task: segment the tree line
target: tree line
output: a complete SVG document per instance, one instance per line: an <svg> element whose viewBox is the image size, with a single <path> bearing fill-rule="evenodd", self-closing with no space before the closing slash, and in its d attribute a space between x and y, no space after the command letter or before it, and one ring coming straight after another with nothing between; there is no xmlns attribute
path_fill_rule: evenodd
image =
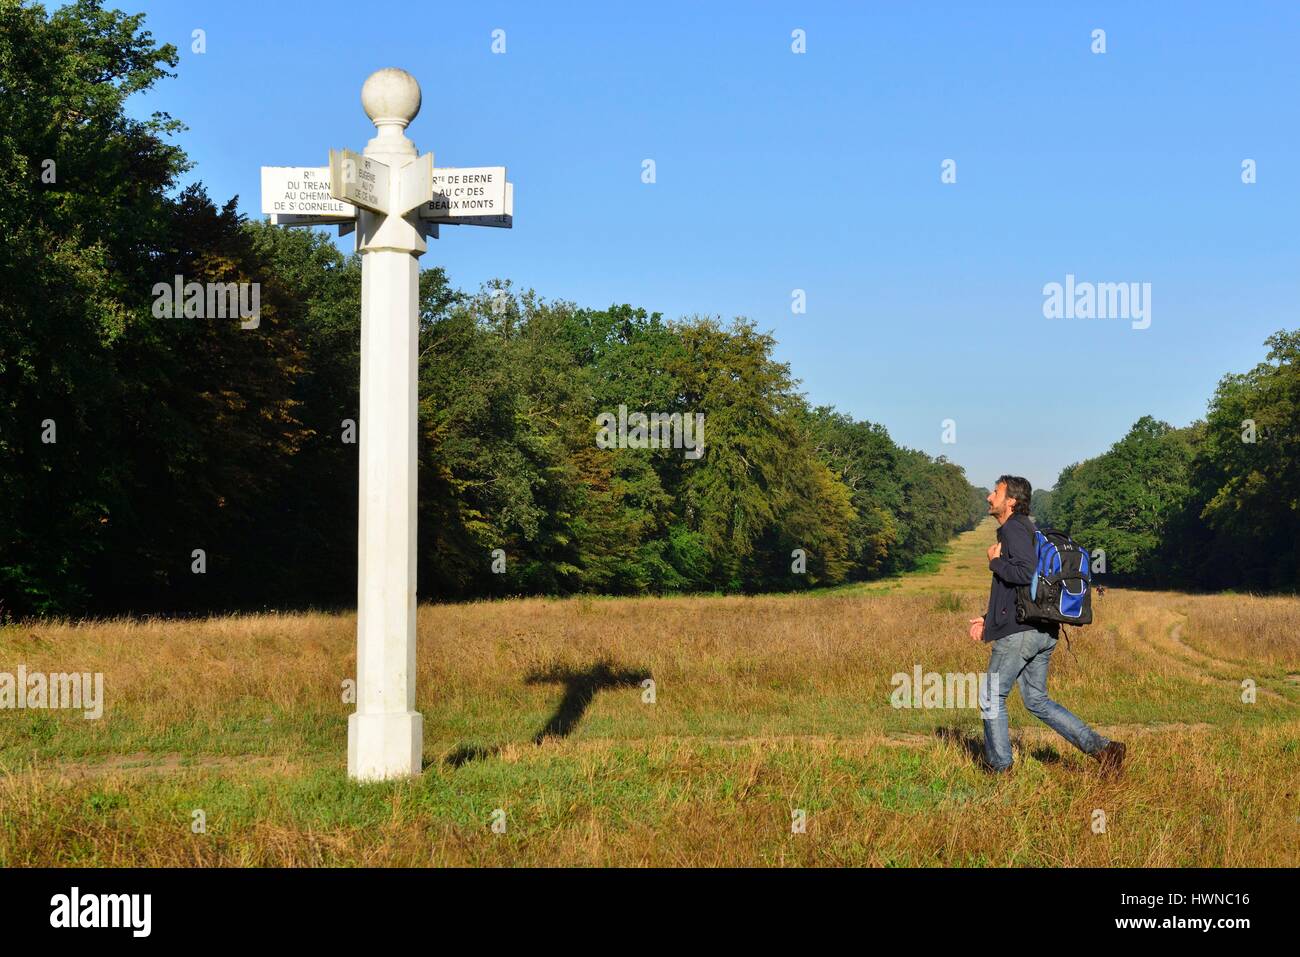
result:
<svg viewBox="0 0 1300 957"><path fill-rule="evenodd" d="M1038 521L1068 531L1079 543L1105 552L1108 573L1138 582L1208 590L1239 589L1293 591L1300 587L1300 331L1281 331L1266 339L1266 359L1247 372L1224 375L1209 403L1205 418L1181 429L1145 415L1104 454L1063 469L1054 488L1034 497L1033 510Z"/></svg>
<svg viewBox="0 0 1300 957"><path fill-rule="evenodd" d="M173 74L175 48L155 45L141 20L84 0L54 10L10 0L0 6L0 215L0 593L3 615L70 614L350 605L355 601L360 262L319 234L241 218L234 200L216 205L201 185L176 188L190 161L170 137L182 127L165 114L134 120L123 109L128 97ZM910 568L984 514L982 496L956 464L896 445L884 427L808 403L787 365L773 359L774 339L749 321L694 317L673 321L626 304L598 310L545 299L501 281L466 294L435 267L420 278L419 543L420 597L798 589L872 578ZM703 416L703 454L694 459L681 448L600 447L597 422L621 407L632 412ZM186 281L259 284L258 326L154 307L156 285Z"/></svg>

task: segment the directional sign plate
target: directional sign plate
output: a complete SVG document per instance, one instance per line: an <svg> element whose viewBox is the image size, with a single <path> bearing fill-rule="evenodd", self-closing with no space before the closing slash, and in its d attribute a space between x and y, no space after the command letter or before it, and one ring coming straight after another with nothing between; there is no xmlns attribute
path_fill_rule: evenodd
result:
<svg viewBox="0 0 1300 957"><path fill-rule="evenodd" d="M304 223L318 217L334 220L355 218L356 207L331 197L328 167L261 167L262 213L288 217L295 222L300 220Z"/></svg>
<svg viewBox="0 0 1300 957"><path fill-rule="evenodd" d="M335 199L354 204L375 212L388 213L390 170L387 165L352 150L330 150L330 192Z"/></svg>
<svg viewBox="0 0 1300 957"><path fill-rule="evenodd" d="M433 153L426 153L399 169L399 187L400 209L397 211L403 215L419 206L432 200L434 196L433 184Z"/></svg>
<svg viewBox="0 0 1300 957"><path fill-rule="evenodd" d="M447 224L458 225L485 226L503 228L512 228L513 218L513 184L506 182L506 191L504 213L500 215L476 216L463 217L455 219L439 220Z"/></svg>
<svg viewBox="0 0 1300 957"><path fill-rule="evenodd" d="M467 168L433 168L432 173L434 195L431 201L419 206L419 218L451 223L467 217L505 216L506 192L506 167L500 166Z"/></svg>

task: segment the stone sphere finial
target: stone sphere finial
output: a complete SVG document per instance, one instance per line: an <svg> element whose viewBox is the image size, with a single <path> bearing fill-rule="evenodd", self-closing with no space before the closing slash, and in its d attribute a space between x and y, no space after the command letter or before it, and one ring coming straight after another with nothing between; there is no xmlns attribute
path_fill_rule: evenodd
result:
<svg viewBox="0 0 1300 957"><path fill-rule="evenodd" d="M396 125L404 129L418 113L421 106L421 92L418 82L411 74L402 69L390 67L378 70L369 76L363 85L361 96L363 108L376 126Z"/></svg>

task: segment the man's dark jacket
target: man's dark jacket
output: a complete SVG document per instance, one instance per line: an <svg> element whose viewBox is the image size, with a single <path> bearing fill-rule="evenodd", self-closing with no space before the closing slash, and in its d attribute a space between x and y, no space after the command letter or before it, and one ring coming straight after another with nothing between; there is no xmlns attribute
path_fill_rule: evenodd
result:
<svg viewBox="0 0 1300 957"><path fill-rule="evenodd" d="M1000 556L991 560L989 566L993 574L989 603L985 617L984 640L990 642L1024 630L1040 630L1055 635L1056 627L1044 625L1027 625L1016 621L1016 588L1032 583L1037 564L1036 529L1028 517L1020 514L1013 514L998 528L997 537L1002 546Z"/></svg>

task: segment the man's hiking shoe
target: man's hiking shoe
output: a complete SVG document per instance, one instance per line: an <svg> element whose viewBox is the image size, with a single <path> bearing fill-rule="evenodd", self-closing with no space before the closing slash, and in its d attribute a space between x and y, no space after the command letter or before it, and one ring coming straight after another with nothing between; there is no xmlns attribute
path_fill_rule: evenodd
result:
<svg viewBox="0 0 1300 957"><path fill-rule="evenodd" d="M1110 741L1105 747L1092 755L1099 763L1103 774L1108 775L1119 774L1126 755L1126 745L1116 741Z"/></svg>

